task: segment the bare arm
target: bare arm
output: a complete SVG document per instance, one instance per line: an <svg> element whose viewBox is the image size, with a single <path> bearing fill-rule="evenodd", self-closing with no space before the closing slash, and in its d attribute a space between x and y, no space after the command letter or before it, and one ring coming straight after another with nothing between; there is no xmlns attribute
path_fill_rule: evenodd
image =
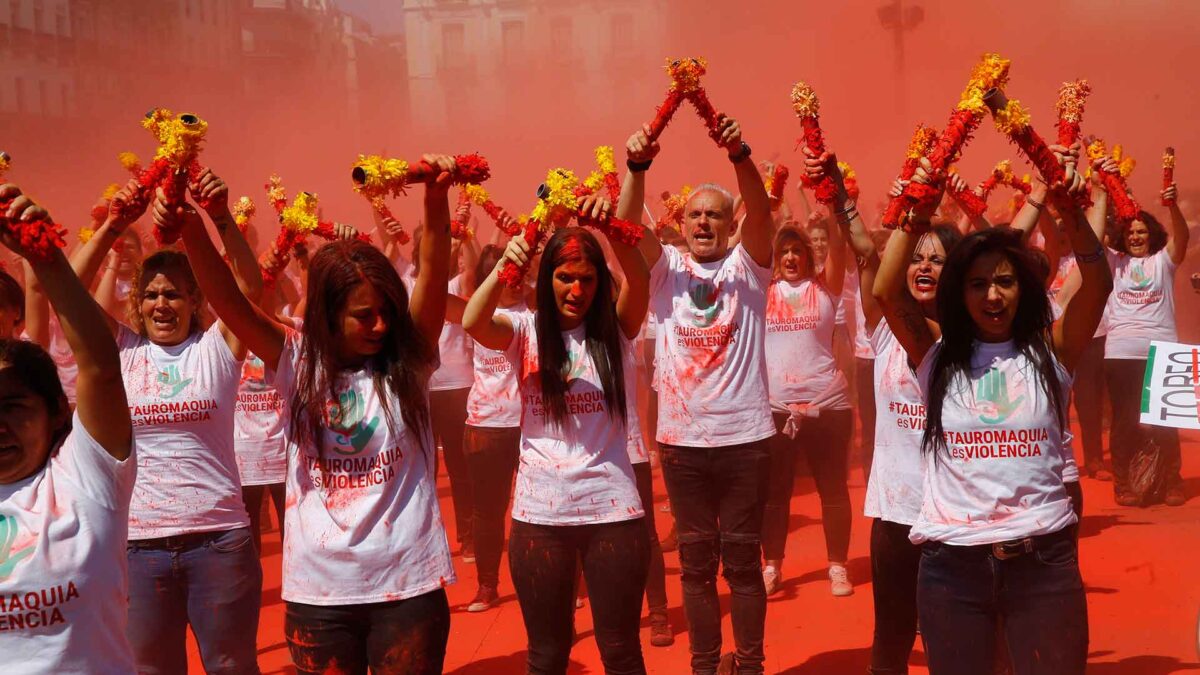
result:
<svg viewBox="0 0 1200 675"><path fill-rule="evenodd" d="M652 268L662 254L662 246L653 231L646 226L642 218L642 210L645 198L645 171L628 170L624 178L616 212L617 217L624 220L643 224L643 235L638 246L648 268ZM649 125L643 125L642 129L632 135L626 145L628 161L635 163L651 162L661 149L658 142L649 140Z"/></svg>
<svg viewBox="0 0 1200 675"><path fill-rule="evenodd" d="M620 271L624 279L620 286L616 303L617 316L626 337L632 339L639 333L647 313L649 302L649 267L638 247L627 245L615 239L608 239L608 243L620 267ZM611 206L606 200L590 196L580 204L580 218L602 218Z"/></svg>
<svg viewBox="0 0 1200 675"><path fill-rule="evenodd" d="M181 233L193 270L202 291L223 325L229 329L247 349L260 358L269 369L274 370L278 368L286 336L285 328L262 310L243 293L233 274L215 247L200 216L189 206L179 206L173 212L157 201L154 206L155 220L172 227L175 221L182 220Z"/></svg>
<svg viewBox="0 0 1200 675"><path fill-rule="evenodd" d="M1060 320L1053 325L1052 336L1057 358L1068 371L1073 373L1081 355L1093 336L1101 318L1112 286L1112 276L1103 248L1083 212L1073 200L1073 195L1085 190L1085 181L1075 170L1075 164L1067 161L1064 185L1052 187L1051 197L1061 217L1075 256L1080 276L1080 286L1070 299Z"/></svg>
<svg viewBox="0 0 1200 675"><path fill-rule="evenodd" d="M467 303L462 319L463 327L480 345L495 350L506 350L511 344L515 333L509 318L495 314L502 289L498 276L500 271L508 261L523 268L530 258L530 248L524 237L512 237L497 265L487 277L480 283Z"/></svg>
<svg viewBox="0 0 1200 675"><path fill-rule="evenodd" d="M48 349L50 341L49 328L49 315L50 307L40 281L28 261L22 259L20 263L24 272L25 286L25 332L31 342L39 345L44 349Z"/></svg>
<svg viewBox="0 0 1200 675"><path fill-rule="evenodd" d="M907 270L920 237L915 234L898 229L893 232L888 242L875 279L872 291L891 330L905 350L911 363L919 364L936 341L937 335L927 319L920 305L909 292L907 286ZM940 191L937 199L931 204L917 207L921 210L913 215L916 225L927 227L944 191ZM927 160L923 159L913 179L928 183L931 179L928 173L930 166Z"/></svg>
<svg viewBox="0 0 1200 675"><path fill-rule="evenodd" d="M1171 204L1168 208L1170 213L1170 226L1168 230L1168 240L1166 249L1171 259L1177 266L1184 262L1188 248L1190 233L1187 221L1176 200L1177 186L1173 183L1169 187L1163 190L1163 199L1170 199Z"/></svg>
<svg viewBox="0 0 1200 675"><path fill-rule="evenodd" d="M198 203L208 204L208 213L221 240L235 280L241 293L252 302L258 305L263 293L262 273L253 250L235 221L228 207L228 186L210 170L206 170L190 188ZM232 353L238 358L245 358L245 349L235 334L225 322L221 322L219 328Z"/></svg>
<svg viewBox="0 0 1200 675"><path fill-rule="evenodd" d="M115 340L107 330L104 316L61 252L55 249L47 260L29 260L57 315L65 336L78 366L76 411L87 432L116 460L126 460L130 455L132 444L132 427L121 370L120 358ZM14 185L0 186L0 199L12 199L7 218L28 220L47 214ZM19 242L6 234L3 243L24 256Z"/></svg>
<svg viewBox="0 0 1200 675"><path fill-rule="evenodd" d="M424 209L425 213L420 249L417 253L420 257L420 267L413 289L409 308L410 314L418 329L432 343L436 343L440 335L446 314L446 291L449 280L450 246L451 241L449 232L451 219L448 192L450 185L450 174L454 168L454 159L444 155L424 155L423 160L440 172L437 179L425 187Z"/></svg>
<svg viewBox="0 0 1200 675"><path fill-rule="evenodd" d="M1021 208L1011 222L1011 228L1021 233L1022 241L1028 243L1029 239L1045 212L1045 204L1047 197L1048 187L1040 180L1035 180L1030 193ZM1047 242L1050 238L1047 234Z"/></svg>
<svg viewBox="0 0 1200 675"><path fill-rule="evenodd" d="M744 147L740 125L732 117L722 116L718 128L721 133L718 143L728 151L733 162L739 188L746 210L746 216L739 229L741 233L741 244L752 259L762 267L770 267L772 259L772 216L769 199L760 173L748 154L741 154Z"/></svg>

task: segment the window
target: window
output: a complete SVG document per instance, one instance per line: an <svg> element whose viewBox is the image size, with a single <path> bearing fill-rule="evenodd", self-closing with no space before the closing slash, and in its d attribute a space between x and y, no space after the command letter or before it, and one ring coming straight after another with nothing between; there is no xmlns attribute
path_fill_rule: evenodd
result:
<svg viewBox="0 0 1200 675"><path fill-rule="evenodd" d="M443 68L454 70L463 68L466 64L465 41L465 30L463 24L457 23L447 23L442 25L442 62Z"/></svg>
<svg viewBox="0 0 1200 675"><path fill-rule="evenodd" d="M611 42L612 52L619 56L628 54L634 48L633 21L633 16L630 14L616 14L611 17Z"/></svg>
<svg viewBox="0 0 1200 675"><path fill-rule="evenodd" d="M26 109L25 83L24 78L19 76L15 78L16 113L24 113Z"/></svg>
<svg viewBox="0 0 1200 675"><path fill-rule="evenodd" d="M41 0L35 0L33 7L32 23L31 28L32 32L36 34L38 32L43 29L43 18L44 12Z"/></svg>
<svg viewBox="0 0 1200 675"><path fill-rule="evenodd" d="M503 21L501 27L502 63L507 66L514 65L520 61L524 52L524 21Z"/></svg>
<svg viewBox="0 0 1200 675"><path fill-rule="evenodd" d="M60 11L55 15L56 27L56 34L60 37L66 37L69 35L68 22L65 11Z"/></svg>
<svg viewBox="0 0 1200 675"><path fill-rule="evenodd" d="M65 83L60 84L61 102L61 112L63 117L69 116L69 86Z"/></svg>
<svg viewBox="0 0 1200 675"><path fill-rule="evenodd" d="M50 111L48 91L46 80L39 80L38 83L40 114L45 115L49 115Z"/></svg>
<svg viewBox="0 0 1200 675"><path fill-rule="evenodd" d="M552 53L563 54L567 54L572 51L572 33L571 18L568 16L559 16L552 19L550 35L551 49Z"/></svg>

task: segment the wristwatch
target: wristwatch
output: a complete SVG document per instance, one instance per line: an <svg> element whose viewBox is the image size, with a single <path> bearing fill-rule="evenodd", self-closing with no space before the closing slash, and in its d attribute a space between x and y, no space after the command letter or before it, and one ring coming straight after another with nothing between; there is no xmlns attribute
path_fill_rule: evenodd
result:
<svg viewBox="0 0 1200 675"><path fill-rule="evenodd" d="M752 151L750 146L746 142L742 141L740 150L735 154L730 154L729 157L730 161L734 163L738 163L750 157Z"/></svg>

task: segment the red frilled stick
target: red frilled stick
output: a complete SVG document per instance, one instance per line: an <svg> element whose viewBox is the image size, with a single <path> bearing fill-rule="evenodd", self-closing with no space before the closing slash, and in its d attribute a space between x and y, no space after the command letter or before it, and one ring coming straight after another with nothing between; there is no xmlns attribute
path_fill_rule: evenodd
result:
<svg viewBox="0 0 1200 675"><path fill-rule="evenodd" d="M174 168L165 157L156 160L144 169L133 171L138 185L137 193L123 208L123 216L132 217L140 214L154 197L156 188L162 188L168 205L177 205L185 202L187 182L196 182L205 169L194 158L183 167L182 175L177 174ZM178 229L165 229L156 225L154 229L155 240L161 247L175 243L180 235ZM201 208L207 209L210 205L207 200L197 200Z"/></svg>
<svg viewBox="0 0 1200 675"><path fill-rule="evenodd" d="M499 281L509 288L517 288L522 284L530 264L519 267L510 261L503 266L498 274ZM525 224L523 235L531 253L537 250L544 235L540 222L532 219ZM532 261L532 254L529 260Z"/></svg>
<svg viewBox="0 0 1200 675"><path fill-rule="evenodd" d="M981 122L981 118L972 111L956 109L952 114L946 126L929 151L927 158L934 171L944 171L959 153ZM912 181L908 183L901 195L890 203L884 219L884 225L889 228L906 227L903 216L912 208L925 200L933 199L937 193L937 187ZM915 172L919 158L914 159L910 157L905 164L905 171L912 162L912 171L907 174L910 179Z"/></svg>
<svg viewBox="0 0 1200 675"><path fill-rule="evenodd" d="M969 217L973 219L981 216L987 211L987 204L986 199L976 194L973 190L969 188L957 191L952 191L951 195Z"/></svg>
<svg viewBox="0 0 1200 675"><path fill-rule="evenodd" d="M715 141L719 141L720 137L718 130L719 118L719 114L712 105L707 95L706 91L702 88L698 88L687 94L688 100L692 103L698 115L704 123L708 131L709 136Z"/></svg>
<svg viewBox="0 0 1200 675"><path fill-rule="evenodd" d="M1016 100L1009 100L1003 91L993 88L983 97L983 101L991 111L998 130L1006 134L1013 143L1018 146L1029 161L1038 171L1047 185L1054 185L1065 181L1065 169L1043 139L1032 127L1028 115ZM1086 193L1080 193L1075 198L1076 203L1082 208L1090 207L1091 201Z"/></svg>
<svg viewBox="0 0 1200 675"><path fill-rule="evenodd" d="M1167 147L1164 153L1162 163L1162 169L1163 173L1162 177L1163 189L1165 190L1174 184L1175 152L1174 147ZM1174 199L1169 199L1163 198L1162 205L1168 207L1175 206L1176 202Z"/></svg>
<svg viewBox="0 0 1200 675"><path fill-rule="evenodd" d="M683 93L671 88L667 93L662 105L657 108L656 115L650 123L650 128L649 139L652 141L657 139L665 129L684 99Z"/></svg>
<svg viewBox="0 0 1200 675"><path fill-rule="evenodd" d="M8 210L11 205L12 199L1 199L0 204L0 224L19 241L21 250L26 252L33 261L45 261L50 259L55 249L60 249L64 247L66 230L50 220L40 219L29 221L11 220L1 215Z"/></svg>

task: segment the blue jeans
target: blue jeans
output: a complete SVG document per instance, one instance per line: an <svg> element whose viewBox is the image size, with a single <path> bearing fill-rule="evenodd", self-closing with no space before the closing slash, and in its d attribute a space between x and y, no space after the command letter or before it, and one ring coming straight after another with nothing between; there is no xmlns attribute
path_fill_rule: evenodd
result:
<svg viewBox="0 0 1200 675"><path fill-rule="evenodd" d="M261 598L262 574L249 527L232 530L150 540L133 540L128 543L129 603L128 637L133 648L139 673L174 675L187 672L186 629L189 624L196 638L205 671L210 674L258 674L256 641Z"/></svg>
<svg viewBox="0 0 1200 675"><path fill-rule="evenodd" d="M1034 538L1035 550L1006 559L997 558L991 546L952 546L928 541L922 548L917 590L917 601L921 631L931 675L979 675L993 672L998 624L1002 624L1014 675L1083 675L1087 658L1088 626L1086 598L1078 564L1074 528Z"/></svg>

